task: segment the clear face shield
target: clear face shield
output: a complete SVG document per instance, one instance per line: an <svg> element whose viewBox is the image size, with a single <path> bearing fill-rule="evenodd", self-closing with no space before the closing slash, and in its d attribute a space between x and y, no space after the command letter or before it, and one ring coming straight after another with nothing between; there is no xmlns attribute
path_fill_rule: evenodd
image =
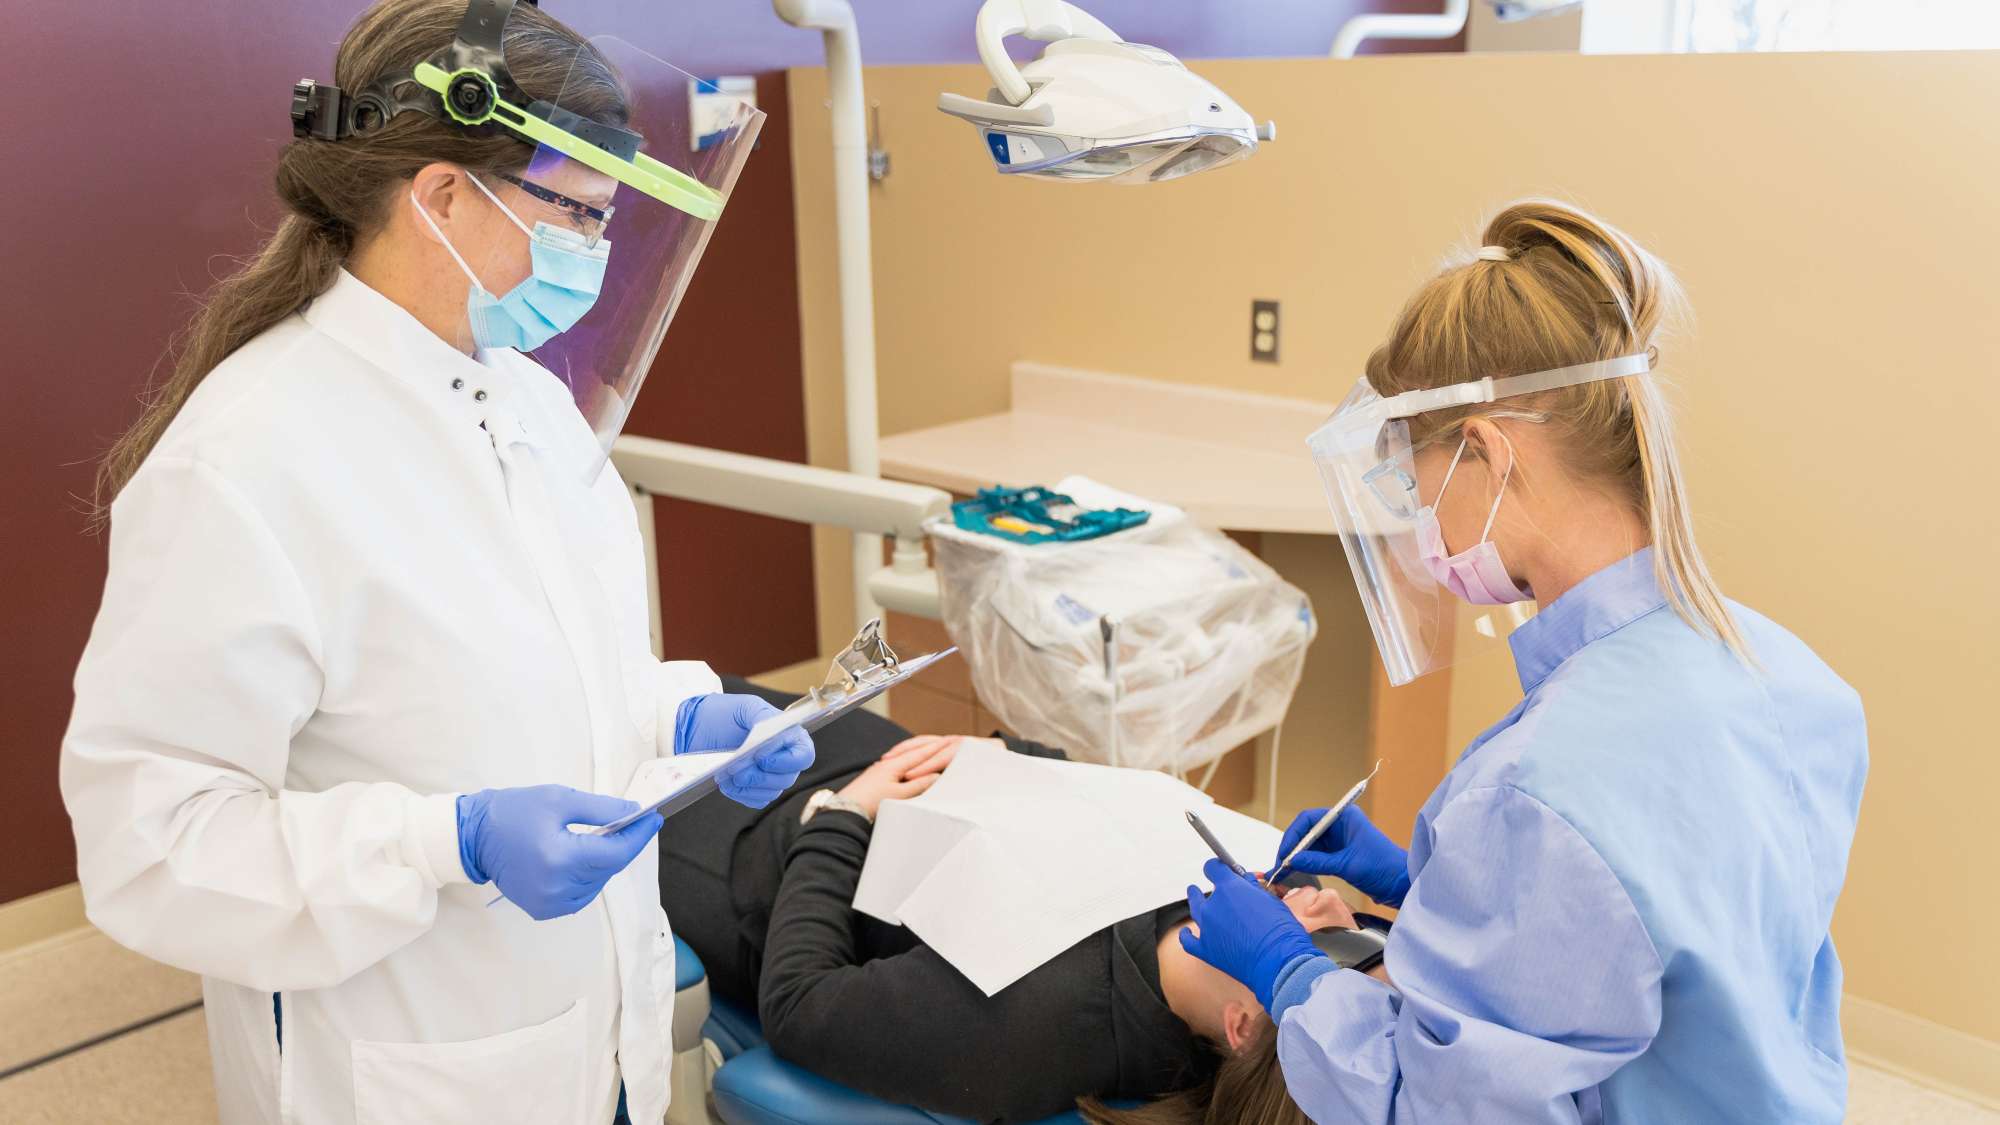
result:
<svg viewBox="0 0 2000 1125"><path fill-rule="evenodd" d="M1480 405L1604 379L1645 376L1650 369L1650 356L1635 354L1598 362L1499 379L1487 378L1383 398L1363 379L1308 441L1390 683L1397 686L1498 645L1535 612L1532 601L1486 607L1467 604L1438 582L1423 557L1417 528L1428 504L1435 504L1445 470L1440 462L1433 477L1420 478L1416 461L1423 448L1413 444L1410 419L1436 410ZM1531 419L1531 411L1493 411ZM1452 544L1461 551L1472 544Z"/></svg>
<svg viewBox="0 0 2000 1125"><path fill-rule="evenodd" d="M622 39L601 35L578 51L548 117L566 128L539 131L535 153L513 189L553 230L559 250L532 239L534 277L550 266L561 289L565 270L600 260L601 281L594 298L569 325L526 351L564 383L602 452L585 471L595 476L631 410L765 118L763 113ZM623 117L605 109L622 101Z"/></svg>
<svg viewBox="0 0 2000 1125"><path fill-rule="evenodd" d="M506 136L535 146L521 169L470 174L471 185L493 209L443 241L473 284L468 300L468 344L486 349L511 348L530 355L565 384L599 451L581 468L594 479L628 415L764 120L764 114L616 35L579 42L549 30L529 37L535 57L512 60L525 74L531 66L538 98L522 91L507 57L506 27L526 9L514 0L469 0L452 44L410 70L383 75L358 92L307 80L294 85L291 116L295 136L361 143L402 112L421 112L479 136Z"/></svg>
<svg viewBox="0 0 2000 1125"><path fill-rule="evenodd" d="M471 253L459 263L476 282L467 300L470 343L485 350L510 348L529 356L562 382L591 436L579 471L589 480L598 475L645 381L765 115L621 38L600 35L573 49L559 63L563 81L553 97L517 105L501 93L486 111L509 132L536 145L523 167L504 173L470 173L473 186L489 207L482 253ZM446 107L454 106L454 77L429 64L416 68L416 82L436 90Z"/></svg>

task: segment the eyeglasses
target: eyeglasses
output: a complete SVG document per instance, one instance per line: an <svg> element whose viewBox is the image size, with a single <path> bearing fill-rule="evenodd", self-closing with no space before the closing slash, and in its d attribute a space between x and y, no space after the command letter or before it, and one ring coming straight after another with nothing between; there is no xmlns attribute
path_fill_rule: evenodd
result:
<svg viewBox="0 0 2000 1125"><path fill-rule="evenodd" d="M1453 440L1462 440L1464 424L1470 417L1437 430L1414 444L1409 443L1406 424L1391 422L1377 439L1376 453L1381 459L1360 478L1381 504L1395 517L1404 520L1414 519L1423 506L1413 472L1417 454L1429 447ZM1517 410L1491 410L1472 417L1491 419L1515 419L1537 424L1547 422L1551 416L1545 411Z"/></svg>
<svg viewBox="0 0 2000 1125"><path fill-rule="evenodd" d="M1362 475L1362 480L1381 504L1396 518L1406 520L1414 519L1422 506L1419 502L1416 480L1395 461L1386 460L1377 464Z"/></svg>
<svg viewBox="0 0 2000 1125"><path fill-rule="evenodd" d="M615 210L612 206L598 208L546 187L507 173L494 173L497 177L511 184L532 197L561 211L567 224L583 238L586 246L592 248L601 240Z"/></svg>

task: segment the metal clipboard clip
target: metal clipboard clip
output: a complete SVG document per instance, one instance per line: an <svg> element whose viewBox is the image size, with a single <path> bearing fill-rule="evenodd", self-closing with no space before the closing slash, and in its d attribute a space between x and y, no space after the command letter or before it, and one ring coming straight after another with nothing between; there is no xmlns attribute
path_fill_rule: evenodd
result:
<svg viewBox="0 0 2000 1125"><path fill-rule="evenodd" d="M875 617L860 629L847 647L835 657L824 680L786 708L788 712L835 708L858 692L883 686L896 679L902 669L902 662L882 637L882 620Z"/></svg>

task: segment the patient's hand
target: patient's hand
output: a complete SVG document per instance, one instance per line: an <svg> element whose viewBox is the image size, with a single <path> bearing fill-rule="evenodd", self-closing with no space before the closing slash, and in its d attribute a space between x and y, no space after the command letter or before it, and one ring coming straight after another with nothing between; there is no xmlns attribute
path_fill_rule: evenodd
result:
<svg viewBox="0 0 2000 1125"><path fill-rule="evenodd" d="M882 801L908 799L920 795L938 780L937 773L910 776L906 773L929 752L934 752L936 748L915 745L921 739L911 739L900 745L861 773L839 791L839 795L860 804L871 821L875 818Z"/></svg>
<svg viewBox="0 0 2000 1125"><path fill-rule="evenodd" d="M905 763L901 776L906 780L940 773L949 766L961 746L982 744L998 749L1004 749L1006 744L1002 740L961 736L922 735L913 737L898 744L882 756L881 761L899 760Z"/></svg>

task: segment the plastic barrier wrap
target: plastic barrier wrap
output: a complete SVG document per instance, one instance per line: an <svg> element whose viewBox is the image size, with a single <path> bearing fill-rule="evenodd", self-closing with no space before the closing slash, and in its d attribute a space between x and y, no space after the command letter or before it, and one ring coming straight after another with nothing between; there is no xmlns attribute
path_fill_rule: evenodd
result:
<svg viewBox="0 0 2000 1125"><path fill-rule="evenodd" d="M1228 537L1194 526L1176 510L1152 505L1157 516L1142 527L1082 543L1024 546L961 531L942 520L932 523L945 626L968 660L978 698L1010 731L1063 749L1077 760L1182 771L1200 766L1280 723L1290 704L1316 624L1306 595ZM1072 479L1057 487L1079 497L1106 489Z"/></svg>

